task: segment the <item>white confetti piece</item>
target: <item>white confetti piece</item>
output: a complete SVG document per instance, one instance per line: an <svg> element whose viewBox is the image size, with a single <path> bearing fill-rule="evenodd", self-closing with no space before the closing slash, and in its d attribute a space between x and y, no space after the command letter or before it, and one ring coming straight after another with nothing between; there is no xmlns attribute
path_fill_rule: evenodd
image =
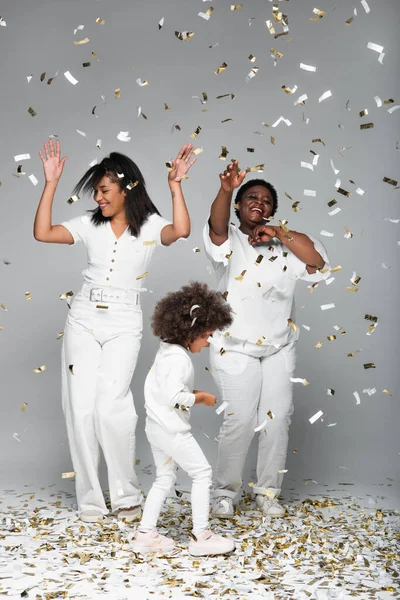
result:
<svg viewBox="0 0 400 600"><path fill-rule="evenodd" d="M334 186L337 190L341 185L341 179L337 178Z"/></svg>
<svg viewBox="0 0 400 600"><path fill-rule="evenodd" d="M313 165L310 163L301 161L301 166L302 168L306 168L312 171L314 171Z"/></svg>
<svg viewBox="0 0 400 600"><path fill-rule="evenodd" d="M4 26L6 26L6 22L1 16L0 19L0 26L6 27Z"/></svg>
<svg viewBox="0 0 400 600"><path fill-rule="evenodd" d="M313 166L316 166L318 164L319 156L317 153L316 155L314 155L312 162Z"/></svg>
<svg viewBox="0 0 400 600"><path fill-rule="evenodd" d="M398 224L400 221L400 219L395 219L387 217L385 217L384 220L387 221L392 222L390 223Z"/></svg>
<svg viewBox="0 0 400 600"><path fill-rule="evenodd" d="M328 310L334 308L335 308L335 303L328 303L330 304L325 304L320 306L322 311Z"/></svg>
<svg viewBox="0 0 400 600"><path fill-rule="evenodd" d="M372 329L365 334L369 336L375 331L375 330L378 326L379 324L378 322L373 324L373 329Z"/></svg>
<svg viewBox="0 0 400 600"><path fill-rule="evenodd" d="M38 181L34 174L30 174L32 175L29 175L29 178L33 185L36 186L38 183Z"/></svg>
<svg viewBox="0 0 400 600"><path fill-rule="evenodd" d="M356 390L354 393L353 391L353 396L355 397L356 401L356 405L359 405L361 402L359 394Z"/></svg>
<svg viewBox="0 0 400 600"><path fill-rule="evenodd" d="M383 46L381 46L377 44L370 42L368 42L367 47L367 48L375 51L381 53L383 52Z"/></svg>
<svg viewBox="0 0 400 600"><path fill-rule="evenodd" d="M309 385L309 383L306 379L300 378L293 378L291 377L289 378L292 383L302 383L304 387L305 386Z"/></svg>
<svg viewBox="0 0 400 600"><path fill-rule="evenodd" d="M337 169L336 169L332 159L330 159L330 163L333 171L336 176L340 171Z"/></svg>
<svg viewBox="0 0 400 600"><path fill-rule="evenodd" d="M96 143L96 147L99 149L101 149L102 144L102 140L100 139L98 139Z"/></svg>
<svg viewBox="0 0 400 600"><path fill-rule="evenodd" d="M331 389L327 389L327 395L332 396L334 396L334 391Z"/></svg>
<svg viewBox="0 0 400 600"><path fill-rule="evenodd" d="M287 119L282 116L272 125L273 128L277 126L282 122L284 122L287 126L291 126L292 123Z"/></svg>
<svg viewBox="0 0 400 600"><path fill-rule="evenodd" d="M160 30L163 26L165 21L165 19L166 18L162 17L159 22L158 25Z"/></svg>
<svg viewBox="0 0 400 600"><path fill-rule="evenodd" d="M367 14L370 12L370 8L366 0L361 0L361 3L364 9Z"/></svg>
<svg viewBox="0 0 400 600"><path fill-rule="evenodd" d="M13 437L16 441L21 442L21 438L20 440L19 435L16 431L14 434L13 432Z"/></svg>
<svg viewBox="0 0 400 600"><path fill-rule="evenodd" d="M69 82L74 85L76 85L78 82L78 80L74 78L72 74L68 71L67 71L63 73L65 74L64 75Z"/></svg>
<svg viewBox="0 0 400 600"><path fill-rule="evenodd" d="M325 283L326 285L330 285L335 279L335 277L332 277L327 279L326 278Z"/></svg>
<svg viewBox="0 0 400 600"><path fill-rule="evenodd" d="M92 167L98 163L96 162L98 162L96 158L92 160L89 164L90 167Z"/></svg>
<svg viewBox="0 0 400 600"><path fill-rule="evenodd" d="M123 142L129 142L131 139L131 137L129 137L129 131L122 131L117 135L117 139Z"/></svg>
<svg viewBox="0 0 400 600"><path fill-rule="evenodd" d="M365 394L369 394L367 395L370 396L374 395L377 391L376 387L372 387L374 388L369 388L363 389L363 393Z"/></svg>
<svg viewBox="0 0 400 600"><path fill-rule="evenodd" d="M337 425L337 423L331 423L326 426L328 427L333 427Z"/></svg>
<svg viewBox="0 0 400 600"><path fill-rule="evenodd" d="M74 35L79 31L84 29L84 25L79 25L74 31Z"/></svg>
<svg viewBox="0 0 400 600"><path fill-rule="evenodd" d="M314 190L304 189L303 194L304 196L315 197L316 197L316 191Z"/></svg>
<svg viewBox="0 0 400 600"><path fill-rule="evenodd" d="M309 65L302 63L300 63L300 68L307 71L312 72L316 72L317 68L314 66Z"/></svg>
<svg viewBox="0 0 400 600"><path fill-rule="evenodd" d="M136 83L141 87L147 86L150 83L146 80L142 80L141 78L137 78L139 79L136 79Z"/></svg>
<svg viewBox="0 0 400 600"><path fill-rule="evenodd" d="M356 191L356 193L362 196L365 194L365 191L360 188L357 188Z"/></svg>
<svg viewBox="0 0 400 600"><path fill-rule="evenodd" d="M198 15L199 16L205 20L209 20L211 15L211 13L207 14L208 13L199 12Z"/></svg>
<svg viewBox="0 0 400 600"><path fill-rule="evenodd" d="M400 109L400 105L396 105L388 109L388 112L391 114L399 109Z"/></svg>
<svg viewBox="0 0 400 600"><path fill-rule="evenodd" d="M316 422L322 415L323 417L323 411L319 410L318 412L313 415L313 416L309 418L309 422L312 424Z"/></svg>
<svg viewBox="0 0 400 600"><path fill-rule="evenodd" d="M311 329L311 327L307 325L302 324L302 326L305 330L310 331Z"/></svg>
<svg viewBox="0 0 400 600"><path fill-rule="evenodd" d="M320 231L320 235L322 235L328 237L333 237L334 235L334 233L330 233L330 232L323 230Z"/></svg>
<svg viewBox="0 0 400 600"><path fill-rule="evenodd" d="M308 98L307 94L300 95L294 103L294 107L295 106L306 101Z"/></svg>
<svg viewBox="0 0 400 600"><path fill-rule="evenodd" d="M392 267L385 264L387 263L381 263L383 268L387 270L391 268Z"/></svg>
<svg viewBox="0 0 400 600"><path fill-rule="evenodd" d="M28 82L28 84L31 80L33 76L31 75L26 77Z"/></svg>
<svg viewBox="0 0 400 600"><path fill-rule="evenodd" d="M14 160L17 162L23 160L27 160L31 158L30 154L28 153L26 154L22 154L14 156Z"/></svg>
<svg viewBox="0 0 400 600"><path fill-rule="evenodd" d="M319 103L332 96L332 94L330 90L328 90L322 94L319 98Z"/></svg>
<svg viewBox="0 0 400 600"><path fill-rule="evenodd" d="M329 216L333 216L339 213L340 211L341 213L341 209L338 207L336 207L336 208L329 212L328 213Z"/></svg>
<svg viewBox="0 0 400 600"><path fill-rule="evenodd" d="M216 414L221 414L229 405L229 403L225 401L215 410Z"/></svg>
<svg viewBox="0 0 400 600"><path fill-rule="evenodd" d="M255 77L258 72L259 68L260 67L253 67L253 69L246 75L245 80L247 84L251 79Z"/></svg>
<svg viewBox="0 0 400 600"><path fill-rule="evenodd" d="M255 428L254 427L254 432L258 432L262 430L265 426L267 423L267 419L266 419L260 424L262 425L260 425Z"/></svg>
<svg viewBox="0 0 400 600"><path fill-rule="evenodd" d="M76 129L76 132L83 137L86 137L86 133L80 130Z"/></svg>
<svg viewBox="0 0 400 600"><path fill-rule="evenodd" d="M385 57L385 53L382 52L382 54L381 52L378 58L378 62L381 64L383 64L383 58Z"/></svg>
<svg viewBox="0 0 400 600"><path fill-rule="evenodd" d="M374 96L374 99L378 108L382 106L383 104L383 103L380 97L378 96Z"/></svg>

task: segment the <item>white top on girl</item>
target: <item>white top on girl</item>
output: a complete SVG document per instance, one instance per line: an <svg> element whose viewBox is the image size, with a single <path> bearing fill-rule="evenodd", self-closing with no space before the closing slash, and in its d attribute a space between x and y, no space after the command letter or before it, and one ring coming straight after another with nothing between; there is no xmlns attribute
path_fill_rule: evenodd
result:
<svg viewBox="0 0 400 600"><path fill-rule="evenodd" d="M216 347L262 356L268 349L272 352L298 338L299 333L290 326L290 318L295 324L294 309L294 291L297 278L314 283L329 278L330 267L326 250L320 241L310 236L318 253L322 256L325 262L323 273L318 271L314 274L309 274L306 269L306 264L301 260L277 239L254 247L249 244L247 235L231 223L228 230L228 238L220 247L212 243L209 233L209 225L206 224L203 233L206 254L211 261L218 281L217 290L223 293L227 292L226 299L235 312L234 321L229 330L229 338L222 332L216 332L210 342Z"/></svg>
<svg viewBox="0 0 400 600"><path fill-rule="evenodd" d="M194 380L194 368L188 352L180 345L161 342L154 362L145 380L144 392L147 417L171 433L185 432L191 429L189 421L190 413L190 407L195 403L195 396L193 392Z"/></svg>
<svg viewBox="0 0 400 600"><path fill-rule="evenodd" d="M92 223L89 215L79 216L61 224L70 232L74 239L74 243L82 241L86 247L88 267L82 272L84 282L90 285L110 286L121 289L138 291L142 287L144 276L156 247L161 245L161 230L171 223L157 214L151 214L143 224L138 237L131 235L128 227L118 239L112 229L110 221L96 226Z"/></svg>

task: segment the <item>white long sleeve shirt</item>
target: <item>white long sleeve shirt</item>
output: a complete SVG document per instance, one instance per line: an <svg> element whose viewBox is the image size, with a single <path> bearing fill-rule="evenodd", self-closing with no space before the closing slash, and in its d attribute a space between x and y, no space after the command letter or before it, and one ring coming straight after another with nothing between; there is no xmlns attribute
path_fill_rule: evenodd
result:
<svg viewBox="0 0 400 600"><path fill-rule="evenodd" d="M318 282L329 277L330 266L326 250L320 241L310 236L315 248L325 261L323 273L318 271L314 274L309 274L304 263L292 252L277 239L254 247L249 244L247 235L241 232L239 228L231 224L228 233L228 239L220 246L213 244L210 237L207 223L203 233L206 254L211 261L218 281L217 290L226 294L226 299L234 311L234 321L227 332L215 332L212 341L213 346L259 356L264 355L268 348L273 351L297 339L299 334L290 323L295 323L294 306L294 292L297 279L312 282Z"/></svg>
<svg viewBox="0 0 400 600"><path fill-rule="evenodd" d="M190 413L190 407L195 403L195 396L193 392L194 380L194 368L188 352L180 345L161 342L153 364L145 380L144 392L147 417L165 429L174 433L187 431L191 429L189 421Z"/></svg>
<svg viewBox="0 0 400 600"><path fill-rule="evenodd" d="M114 234L110 221L96 226L91 221L90 215L81 215L61 224L68 229L74 239L74 243L81 242L86 246L88 265L82 274L85 283L105 287L109 286L126 290L140 290L143 283L143 276L147 272L151 259L156 247L161 246L161 230L171 222L156 214L151 214L142 225L139 236L131 235L128 228L118 239Z"/></svg>

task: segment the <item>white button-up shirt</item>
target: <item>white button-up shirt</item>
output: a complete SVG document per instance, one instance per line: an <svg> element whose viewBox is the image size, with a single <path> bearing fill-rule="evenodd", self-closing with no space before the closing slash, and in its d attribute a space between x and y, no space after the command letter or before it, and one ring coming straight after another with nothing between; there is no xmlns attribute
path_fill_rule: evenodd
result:
<svg viewBox="0 0 400 600"><path fill-rule="evenodd" d="M151 214L142 226L138 237L131 235L128 228L118 239L114 233L109 220L97 226L92 223L89 215L83 215L61 224L68 229L74 239L74 243L81 241L85 245L87 252L88 267L83 271L83 278L86 283L103 287L111 286L117 288L127 290L138 290L142 287L143 277L147 271L151 259L156 247L161 245L161 230L171 222L156 214Z"/></svg>
<svg viewBox="0 0 400 600"><path fill-rule="evenodd" d="M154 362L146 378L144 387L145 405L148 418L154 421L163 428L173 433L182 432L190 430L189 418L190 414L190 407L195 403L195 396L193 392L194 380L194 368L188 352L180 345L161 342Z"/></svg>
<svg viewBox="0 0 400 600"><path fill-rule="evenodd" d="M320 241L310 236L318 253L323 257L325 264L323 269L324 274L318 271L314 274L309 274L306 269L306 264L301 260L277 239L254 247L249 244L247 235L241 232L239 228L231 224L228 233L228 239L220 246L213 244L209 234L209 225L206 224L203 234L206 253L213 265L218 282L217 290L223 293L227 292L226 299L234 311L234 321L227 332L216 332L211 340L216 347L263 356L268 349L273 352L298 338L299 330L295 323L294 308L294 293L296 281L300 279L310 282L317 282L329 277L329 263L326 250Z"/></svg>

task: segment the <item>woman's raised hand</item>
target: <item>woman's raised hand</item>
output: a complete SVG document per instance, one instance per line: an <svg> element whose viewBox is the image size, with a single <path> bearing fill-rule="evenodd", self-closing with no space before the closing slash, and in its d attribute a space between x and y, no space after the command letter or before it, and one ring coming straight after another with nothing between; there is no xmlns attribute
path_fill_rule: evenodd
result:
<svg viewBox="0 0 400 600"><path fill-rule="evenodd" d="M270 241L274 238L278 238L281 232L281 228L277 226L265 225L260 225L255 227L249 236L248 240L250 245L254 246L260 243L265 243Z"/></svg>
<svg viewBox="0 0 400 600"><path fill-rule="evenodd" d="M172 160L172 167L168 175L169 182L180 182L182 179L197 160L195 156L193 159L191 159L194 149L191 143L190 143L183 146L180 150L175 160Z"/></svg>
<svg viewBox="0 0 400 600"><path fill-rule="evenodd" d="M66 159L66 157L60 158L60 143L57 139L54 149L53 139L49 139L49 141L44 143L44 155L40 149L39 151L39 155L43 164L45 178L47 183L56 182L60 179Z"/></svg>
<svg viewBox="0 0 400 600"><path fill-rule="evenodd" d="M246 171L239 172L238 160L234 160L231 165L230 163L224 172L219 175L220 180L222 189L227 192L232 192L241 185L246 175Z"/></svg>

